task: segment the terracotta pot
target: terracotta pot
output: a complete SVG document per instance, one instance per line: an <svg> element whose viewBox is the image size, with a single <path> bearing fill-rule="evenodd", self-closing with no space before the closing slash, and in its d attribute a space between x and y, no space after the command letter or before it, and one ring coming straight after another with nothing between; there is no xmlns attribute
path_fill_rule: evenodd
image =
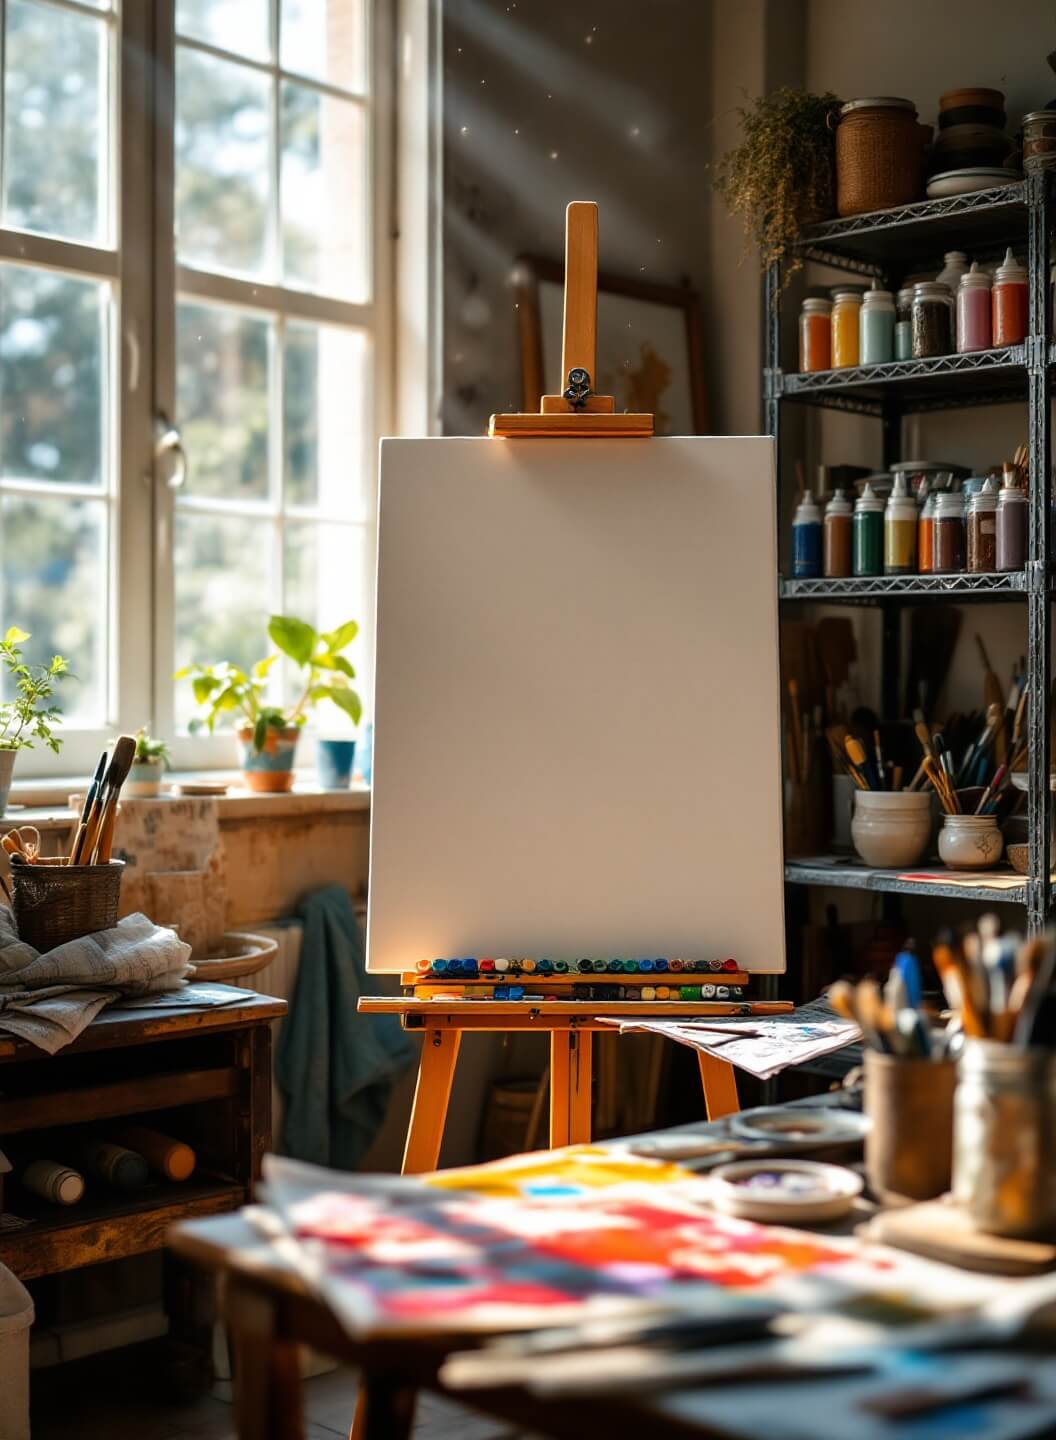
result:
<svg viewBox="0 0 1056 1440"><path fill-rule="evenodd" d="M263 749L257 750L254 744L254 729L248 726L240 729L237 733L241 751L242 770L247 788L262 793L285 793L292 788L297 741L301 733L299 727L268 728Z"/></svg>

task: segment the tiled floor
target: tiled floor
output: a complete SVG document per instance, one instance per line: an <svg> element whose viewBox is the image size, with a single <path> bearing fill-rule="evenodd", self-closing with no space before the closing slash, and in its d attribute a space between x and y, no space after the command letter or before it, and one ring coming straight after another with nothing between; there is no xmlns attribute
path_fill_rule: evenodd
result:
<svg viewBox="0 0 1056 1440"><path fill-rule="evenodd" d="M153 1367L145 1356L138 1364L135 1351L123 1351L33 1373L32 1440L119 1440L230 1440L234 1433L231 1404L210 1395L186 1405L174 1404L159 1400ZM352 1372L342 1369L305 1381L305 1440L346 1440L355 1405L356 1379ZM516 1433L498 1422L480 1417L426 1394L420 1399L414 1440L516 1440Z"/></svg>

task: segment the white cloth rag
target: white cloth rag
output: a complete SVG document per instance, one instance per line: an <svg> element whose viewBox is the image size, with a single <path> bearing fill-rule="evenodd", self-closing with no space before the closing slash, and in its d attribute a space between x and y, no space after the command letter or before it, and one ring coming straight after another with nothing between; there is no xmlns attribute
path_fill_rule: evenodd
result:
<svg viewBox="0 0 1056 1440"><path fill-rule="evenodd" d="M104 1007L122 998L175 989L185 984L192 973L191 949L172 929L160 927L140 912L124 917L114 927L68 942L44 954L19 939L11 909L0 904L0 1030L22 1038L52 1054L76 1038Z"/></svg>

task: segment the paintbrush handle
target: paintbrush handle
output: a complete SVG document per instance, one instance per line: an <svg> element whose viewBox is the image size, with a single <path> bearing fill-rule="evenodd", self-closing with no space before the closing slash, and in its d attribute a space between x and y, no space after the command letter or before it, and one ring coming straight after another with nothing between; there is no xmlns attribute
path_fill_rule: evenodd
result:
<svg viewBox="0 0 1056 1440"><path fill-rule="evenodd" d="M105 797L97 797L87 821L79 834L77 847L70 864L90 864L92 852L96 843L106 801Z"/></svg>
<svg viewBox="0 0 1056 1440"><path fill-rule="evenodd" d="M105 812L100 829L100 834L96 849L96 857L92 863L105 864L110 863L113 837L118 807L116 794L112 803Z"/></svg>

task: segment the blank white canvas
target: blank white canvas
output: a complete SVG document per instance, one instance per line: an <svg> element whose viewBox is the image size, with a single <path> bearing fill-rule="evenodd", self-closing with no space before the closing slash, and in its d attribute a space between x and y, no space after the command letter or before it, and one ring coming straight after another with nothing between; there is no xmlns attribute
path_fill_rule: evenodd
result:
<svg viewBox="0 0 1056 1440"><path fill-rule="evenodd" d="M780 744L773 447L770 438L684 438L643 440L386 439L381 444L375 726L368 930L368 969L393 973L434 957L487 956L735 958L749 972L784 970Z"/></svg>

